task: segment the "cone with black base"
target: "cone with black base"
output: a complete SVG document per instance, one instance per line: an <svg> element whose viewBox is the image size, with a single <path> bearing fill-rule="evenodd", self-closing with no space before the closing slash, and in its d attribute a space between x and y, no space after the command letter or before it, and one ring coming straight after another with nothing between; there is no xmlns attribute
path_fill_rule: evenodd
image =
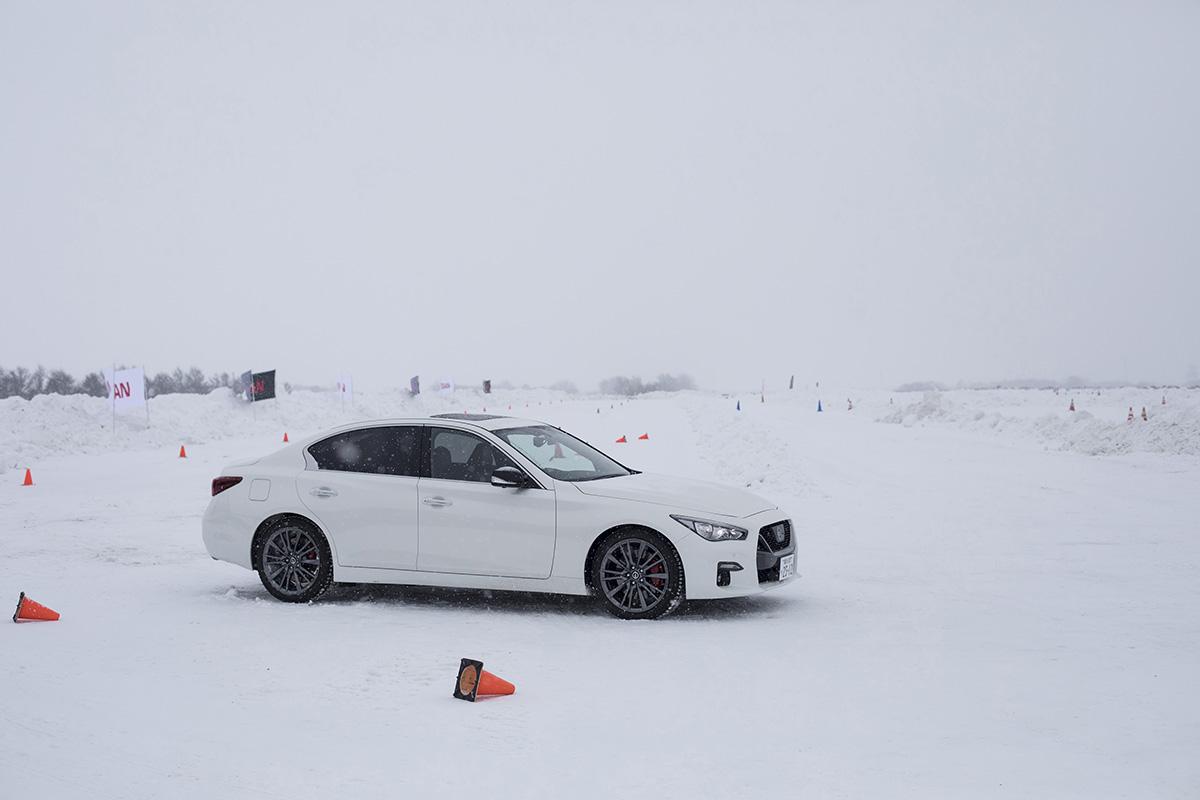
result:
<svg viewBox="0 0 1200 800"><path fill-rule="evenodd" d="M453 694L455 698L475 703L477 697L482 697L502 695L512 695L515 691L515 686L511 683L482 669L484 662L463 658L460 663Z"/></svg>
<svg viewBox="0 0 1200 800"><path fill-rule="evenodd" d="M21 592L13 618L14 623L29 621L56 621L60 619L59 613L34 601Z"/></svg>

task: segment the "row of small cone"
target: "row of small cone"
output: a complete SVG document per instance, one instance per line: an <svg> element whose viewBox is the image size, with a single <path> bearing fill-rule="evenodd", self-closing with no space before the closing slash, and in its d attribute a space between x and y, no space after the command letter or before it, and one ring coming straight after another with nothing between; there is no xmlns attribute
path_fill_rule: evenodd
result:
<svg viewBox="0 0 1200 800"><path fill-rule="evenodd" d="M32 477L31 468L26 468L22 486L33 486L34 484ZM187 458L186 446L182 443L179 448L178 457L181 458ZM285 443L289 443L289 437L287 432L284 432L282 441Z"/></svg>
<svg viewBox="0 0 1200 800"><path fill-rule="evenodd" d="M1134 407L1130 405L1127 416L1127 421L1131 422L1135 420ZM1148 415L1147 408L1143 405L1141 412L1141 419L1144 421L1148 421ZM1072 399L1069 405L1068 411L1072 412L1076 411L1074 400ZM1166 405L1165 395L1161 404Z"/></svg>
<svg viewBox="0 0 1200 800"><path fill-rule="evenodd" d="M628 443L628 439L625 435L621 435L620 437L615 440L615 443ZM637 440L644 441L649 440L649 433L644 433L637 437L636 436Z"/></svg>

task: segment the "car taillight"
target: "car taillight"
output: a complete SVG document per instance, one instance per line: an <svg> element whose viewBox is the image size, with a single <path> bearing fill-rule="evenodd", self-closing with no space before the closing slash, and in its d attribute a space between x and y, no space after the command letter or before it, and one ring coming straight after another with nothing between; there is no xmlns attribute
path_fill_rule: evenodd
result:
<svg viewBox="0 0 1200 800"><path fill-rule="evenodd" d="M224 491L236 485L242 481L242 477L234 476L223 476L212 479L212 495L215 496Z"/></svg>

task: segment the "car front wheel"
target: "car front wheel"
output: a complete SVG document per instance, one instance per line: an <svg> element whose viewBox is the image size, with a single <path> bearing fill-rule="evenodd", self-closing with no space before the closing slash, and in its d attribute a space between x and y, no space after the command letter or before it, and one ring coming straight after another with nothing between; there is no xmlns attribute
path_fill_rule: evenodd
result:
<svg viewBox="0 0 1200 800"><path fill-rule="evenodd" d="M265 588L275 597L286 602L302 603L314 600L326 591L332 582L332 564L331 551L325 538L315 527L302 520L284 518L274 523L261 535L261 542L257 560L259 576Z"/></svg>
<svg viewBox="0 0 1200 800"><path fill-rule="evenodd" d="M677 552L664 537L651 531L636 529L612 531L600 544L592 568L592 583L604 601L609 612L622 619L655 619L672 611L682 602L684 591L683 566Z"/></svg>

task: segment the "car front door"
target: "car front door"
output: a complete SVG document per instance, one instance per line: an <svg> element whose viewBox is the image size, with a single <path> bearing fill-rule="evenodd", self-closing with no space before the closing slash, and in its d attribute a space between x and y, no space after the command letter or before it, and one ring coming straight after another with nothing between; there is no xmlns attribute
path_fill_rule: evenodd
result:
<svg viewBox="0 0 1200 800"><path fill-rule="evenodd" d="M519 466L492 443L469 431L431 426L427 430L426 464L420 483L419 525L420 537L418 568L422 571L461 574L533 578L549 578L553 562L556 527L554 488L510 488L493 486L490 481L493 470L500 466Z"/></svg>
<svg viewBox="0 0 1200 800"><path fill-rule="evenodd" d="M375 426L339 433L310 446L307 451L308 467L297 480L299 498L330 535L338 563L343 566L415 570L418 556L418 492L422 426Z"/></svg>

